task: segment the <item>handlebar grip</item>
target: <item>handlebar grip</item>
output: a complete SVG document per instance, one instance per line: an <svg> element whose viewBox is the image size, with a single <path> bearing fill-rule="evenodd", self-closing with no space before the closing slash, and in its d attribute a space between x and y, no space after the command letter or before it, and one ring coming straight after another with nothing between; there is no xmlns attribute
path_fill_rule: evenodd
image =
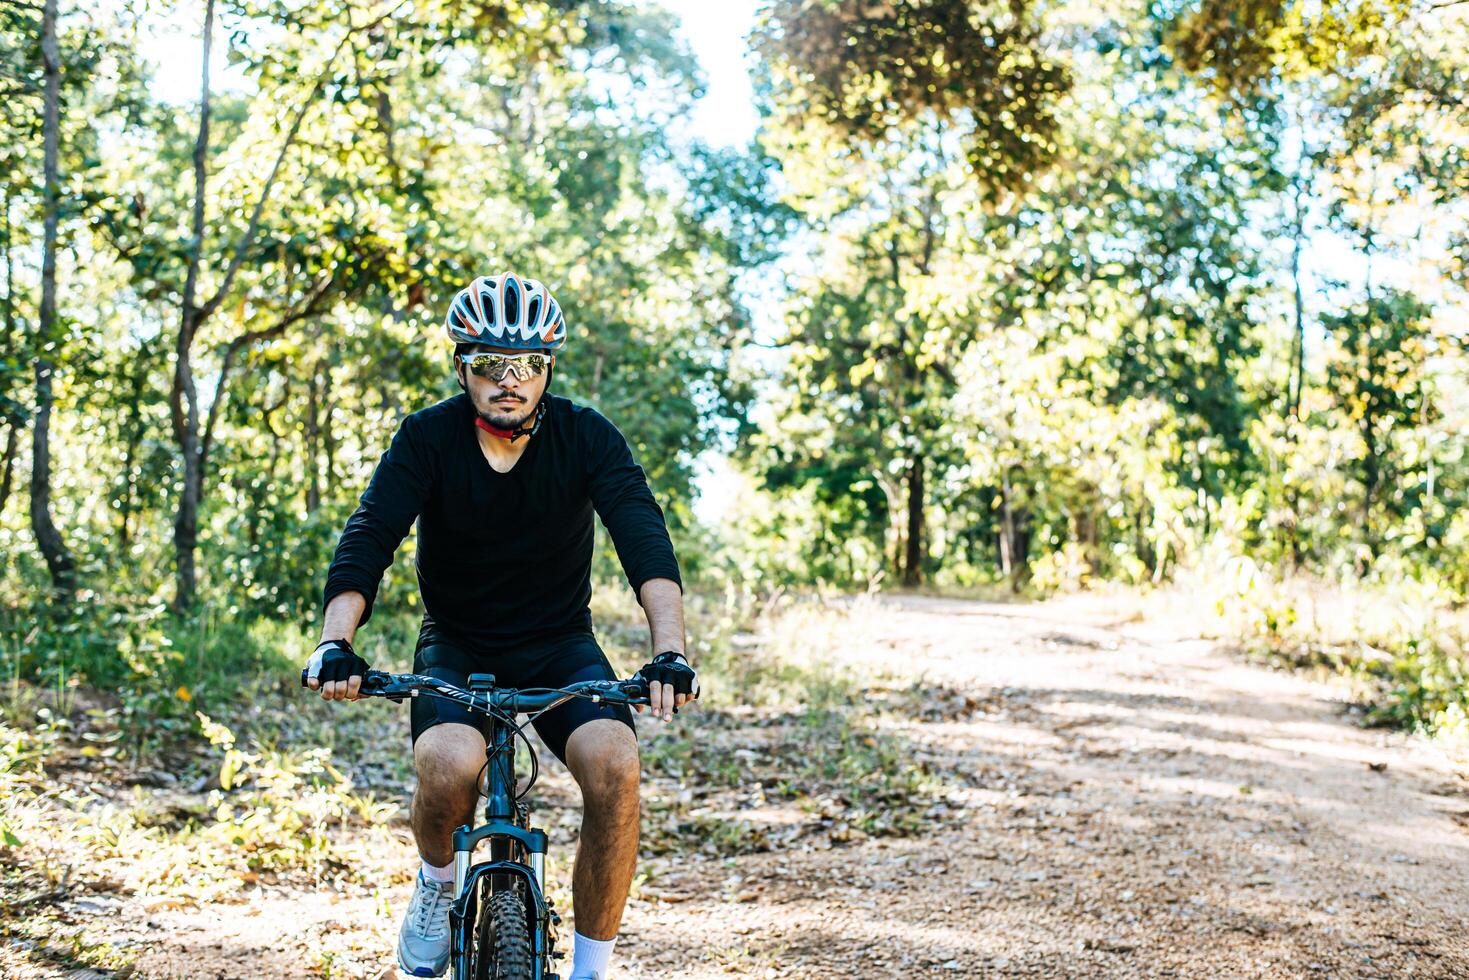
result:
<svg viewBox="0 0 1469 980"><path fill-rule="evenodd" d="M385 671L373 670L369 670L363 675L363 682L362 686L365 691L370 683L375 685L379 685L392 676ZM308 672L309 668L301 668L300 685L304 688L308 686Z"/></svg>

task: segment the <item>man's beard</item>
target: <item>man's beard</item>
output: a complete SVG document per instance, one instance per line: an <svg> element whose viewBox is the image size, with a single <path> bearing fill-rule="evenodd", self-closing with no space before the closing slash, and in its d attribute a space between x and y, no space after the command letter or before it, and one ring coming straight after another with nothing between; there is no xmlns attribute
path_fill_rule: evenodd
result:
<svg viewBox="0 0 1469 980"><path fill-rule="evenodd" d="M537 404L527 402L523 398L519 405L502 409L498 405L489 411L483 411L476 408L477 416L494 428L512 431L522 426L533 416Z"/></svg>

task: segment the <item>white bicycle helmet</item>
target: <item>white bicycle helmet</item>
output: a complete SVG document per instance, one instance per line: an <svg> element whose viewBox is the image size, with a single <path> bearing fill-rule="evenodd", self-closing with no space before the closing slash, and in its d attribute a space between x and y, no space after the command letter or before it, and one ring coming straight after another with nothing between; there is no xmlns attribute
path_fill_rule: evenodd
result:
<svg viewBox="0 0 1469 980"><path fill-rule="evenodd" d="M518 349L556 351L565 346L566 327L562 310L545 285L535 279L523 279L509 271L499 275L478 277L455 296L445 320L445 329L453 343L474 343Z"/></svg>

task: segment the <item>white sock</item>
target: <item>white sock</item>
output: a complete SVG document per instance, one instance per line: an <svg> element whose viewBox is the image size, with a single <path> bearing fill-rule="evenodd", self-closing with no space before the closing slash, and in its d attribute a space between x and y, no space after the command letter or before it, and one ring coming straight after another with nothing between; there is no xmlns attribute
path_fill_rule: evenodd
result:
<svg viewBox="0 0 1469 980"><path fill-rule="evenodd" d="M568 980L605 980L616 938L604 941L592 940L575 931L574 936L573 965Z"/></svg>
<svg viewBox="0 0 1469 980"><path fill-rule="evenodd" d="M440 867L432 865L425 860L421 860L421 872L425 880L439 882L452 882L454 878L454 872L453 863Z"/></svg>

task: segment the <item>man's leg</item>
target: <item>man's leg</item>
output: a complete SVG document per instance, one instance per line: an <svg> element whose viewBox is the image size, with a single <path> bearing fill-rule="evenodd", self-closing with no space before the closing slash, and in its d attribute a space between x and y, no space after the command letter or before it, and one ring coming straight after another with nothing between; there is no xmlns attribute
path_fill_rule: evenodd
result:
<svg viewBox="0 0 1469 980"><path fill-rule="evenodd" d="M592 940L609 941L616 937L635 869L639 836L640 806L639 794L640 760L634 732L622 721L598 718L578 727L569 737L566 750L567 765L582 791L583 817L573 876L573 898L577 934Z"/></svg>
<svg viewBox="0 0 1469 980"><path fill-rule="evenodd" d="M478 797L478 775L486 760L486 742L481 732L467 724L447 723L434 726L421 733L413 747L418 783L411 808L411 825L420 855L430 865L442 867L452 863L452 832L458 827L471 822Z"/></svg>
<svg viewBox="0 0 1469 980"><path fill-rule="evenodd" d="M477 776L485 757L485 742L478 729L462 723L439 723L420 731L413 747L419 783L412 802L411 823L422 861L399 934L398 958L401 969L410 976L438 977L446 970L450 956L449 911L453 898L452 831L471 820L478 795Z"/></svg>

